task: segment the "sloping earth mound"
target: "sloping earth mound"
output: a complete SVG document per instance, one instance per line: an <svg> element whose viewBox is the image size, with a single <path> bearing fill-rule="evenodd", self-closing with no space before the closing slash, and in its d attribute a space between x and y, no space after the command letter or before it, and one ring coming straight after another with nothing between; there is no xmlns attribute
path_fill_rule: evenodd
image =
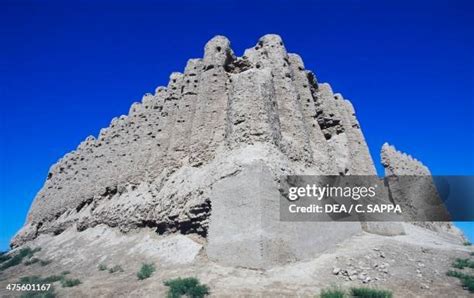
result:
<svg viewBox="0 0 474 298"><path fill-rule="evenodd" d="M463 289L456 278L445 276L456 258L468 258L473 248L457 244L450 239L422 228L406 225L407 235L391 237L385 237L363 232L343 242L334 251L328 251L309 261L293 263L264 270L222 266L208 260L205 253L206 239L199 236L174 234L165 236L159 235L149 228L125 234L102 225L79 233L72 228L57 236L42 235L28 244L30 248L42 247L33 257L51 262L43 265L38 262L30 265L20 264L4 270L0 273L0 297L17 297L22 293L6 291L7 285L18 282L21 277L36 275L43 277L60 274L65 271L69 271L68 277L81 280L81 284L70 288L63 288L59 282L52 283L57 296L78 297L165 297L167 289L163 281L179 277L196 277L210 288L212 297L247 297L251 296L268 297L315 297L322 289L335 285L345 288L357 286L372 287L392 290L395 297L470 297L469 292ZM142 263L153 263L157 269L149 279L139 280L136 275ZM110 268L118 265L124 270L111 273L107 270L99 270L99 266Z"/></svg>

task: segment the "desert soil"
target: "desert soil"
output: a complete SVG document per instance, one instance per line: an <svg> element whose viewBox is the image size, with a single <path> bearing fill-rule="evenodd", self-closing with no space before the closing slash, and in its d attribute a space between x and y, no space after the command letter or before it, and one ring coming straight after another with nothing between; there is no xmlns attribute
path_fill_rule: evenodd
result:
<svg viewBox="0 0 474 298"><path fill-rule="evenodd" d="M175 277L196 277L210 288L212 297L315 297L322 289L334 286L345 288L364 286L392 290L395 297L473 297L468 291L463 289L457 279L445 276L455 258L467 258L474 248L460 245L436 233L407 224L407 235L387 237L370 234L363 232L343 242L334 250L326 252L311 260L297 262L262 270L221 266L207 259L204 249L205 239L192 235L176 235L160 236L150 229L124 234L108 227L100 226L78 233L72 228L56 236L42 235L28 245L42 248L34 257L53 261L44 267L37 263L27 266L23 264L12 267L0 273L0 296L5 297L17 297L22 294L5 290L8 283L16 283L21 277L35 275L44 277L70 270L69 278L79 278L82 283L76 287L64 288L58 282L53 284L58 297L166 297L167 288L162 282ZM156 272L148 279L138 280L136 274L142 263L155 263ZM111 267L119 264L125 271L113 273L97 270L100 263Z"/></svg>

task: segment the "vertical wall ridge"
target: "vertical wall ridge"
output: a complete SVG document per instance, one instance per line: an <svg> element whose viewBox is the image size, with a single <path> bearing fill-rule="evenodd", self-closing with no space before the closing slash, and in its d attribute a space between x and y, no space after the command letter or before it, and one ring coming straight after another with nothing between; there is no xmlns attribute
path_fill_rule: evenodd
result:
<svg viewBox="0 0 474 298"><path fill-rule="evenodd" d="M312 154L305 128L302 111L298 101L297 95L292 82L292 73L290 68L288 55L280 37L276 35L266 35L259 40L257 45L253 48L246 50L244 56L248 58L257 69L264 68L270 69L273 79L281 133L281 139L280 148L291 160L300 161L310 165L312 161Z"/></svg>
<svg viewBox="0 0 474 298"><path fill-rule="evenodd" d="M177 103L176 108L178 112L174 120L174 125L172 131L173 136L168 151L168 155L173 158L176 163L183 165L186 161L187 154L190 144L190 138L192 134L192 130L198 97L199 82L202 70L202 64L200 59L190 59L187 64L181 82L180 99Z"/></svg>
<svg viewBox="0 0 474 298"><path fill-rule="evenodd" d="M209 41L205 47L205 53L203 61L203 70L200 77L200 83L198 88L197 103L190 144L190 156L189 160L192 165L199 166L204 162L209 161L213 156L217 148L225 137L228 97L227 91L228 87L228 77L224 67L230 63L233 58L233 54L230 48L230 43L225 37L217 36Z"/></svg>
<svg viewBox="0 0 474 298"><path fill-rule="evenodd" d="M300 56L296 54L289 54L289 62L292 72L293 84L298 96L298 100L304 118L305 130L308 137L308 143L311 148L313 164L318 167L320 172L329 174L334 172L331 168L333 163L330 158L329 149L326 141L319 125L316 119L317 113L312 92L312 84L317 89L317 84L315 79L313 76L314 82L310 81L309 77L313 75L305 70L304 64Z"/></svg>

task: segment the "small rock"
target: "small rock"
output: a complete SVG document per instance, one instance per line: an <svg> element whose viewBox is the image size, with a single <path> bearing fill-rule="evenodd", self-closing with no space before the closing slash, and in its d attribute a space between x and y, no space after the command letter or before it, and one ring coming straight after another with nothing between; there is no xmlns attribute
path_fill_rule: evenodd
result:
<svg viewBox="0 0 474 298"><path fill-rule="evenodd" d="M334 267L333 272L334 275L338 275L340 273L341 269L336 267Z"/></svg>

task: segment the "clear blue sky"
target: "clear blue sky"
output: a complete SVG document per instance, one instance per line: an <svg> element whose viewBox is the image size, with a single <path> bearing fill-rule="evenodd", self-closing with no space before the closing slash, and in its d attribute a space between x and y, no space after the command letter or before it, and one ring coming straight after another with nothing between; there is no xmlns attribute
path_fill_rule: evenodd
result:
<svg viewBox="0 0 474 298"><path fill-rule="evenodd" d="M242 55L244 49L254 45L259 37L267 33L279 33L283 38L288 50L299 53L303 58L307 68L313 70L321 82L330 82L334 90L352 100L373 156L378 165L380 147L386 140L421 160L436 174L474 174L473 106L474 90L474 24L473 1L274 1L141 1L74 1L2 1L0 5L0 82L1 114L0 154L0 249L6 249L9 239L22 225L31 202L45 180L49 167L88 135L95 135L116 116L127 113L131 103L140 100L144 93L153 92L158 85L166 85L171 71L182 71L188 58L201 57L205 42L218 33L230 38L235 54ZM474 241L473 223L462 226Z"/></svg>

